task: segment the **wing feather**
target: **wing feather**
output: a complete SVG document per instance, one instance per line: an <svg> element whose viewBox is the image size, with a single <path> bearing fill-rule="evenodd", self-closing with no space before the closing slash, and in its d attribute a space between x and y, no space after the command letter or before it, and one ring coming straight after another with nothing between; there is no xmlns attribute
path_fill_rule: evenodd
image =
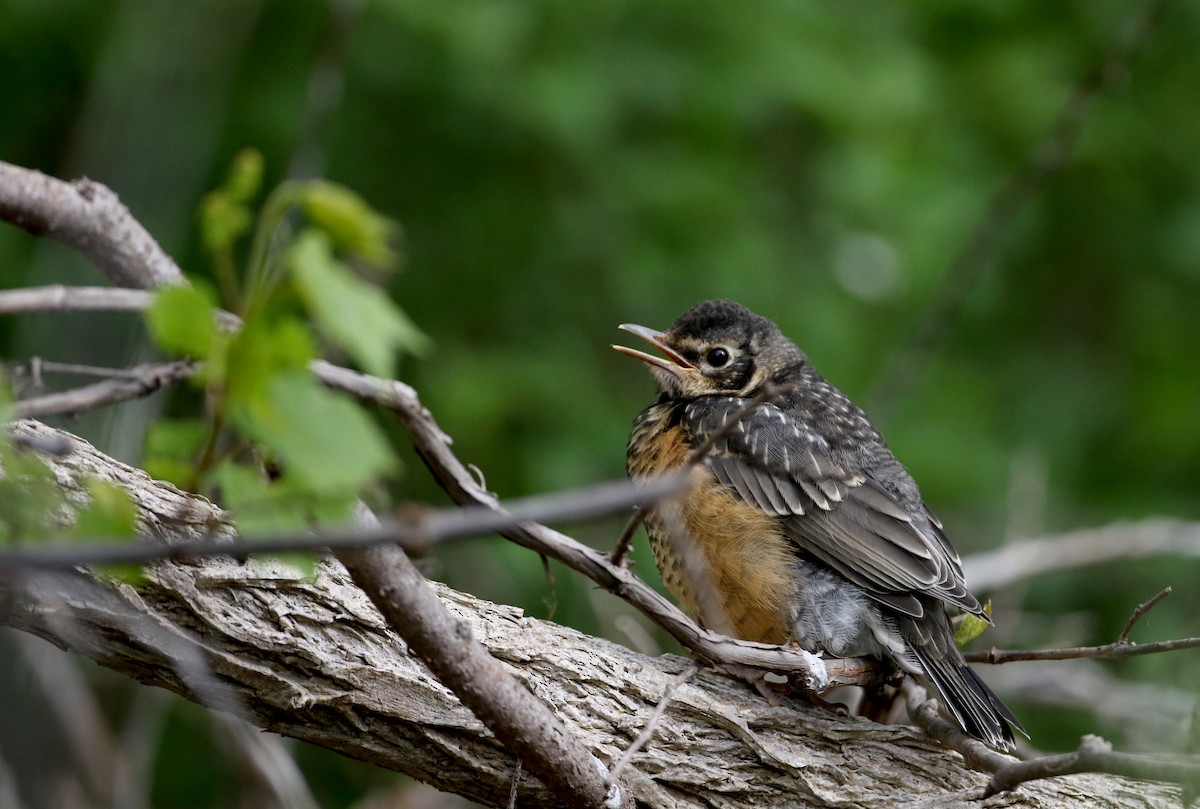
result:
<svg viewBox="0 0 1200 809"><path fill-rule="evenodd" d="M717 479L734 490L742 500L756 504L766 512L785 517L785 533L799 548L860 586L874 598L908 615L919 617L925 612L915 593L925 593L973 612L982 611L976 599L965 589L959 557L942 532L940 524L922 503L910 508L882 481L867 471L849 469L837 461L828 441L804 420L772 404L761 405L714 443L707 462ZM683 419L696 444L705 441L747 403L744 398L720 397L686 407Z"/></svg>

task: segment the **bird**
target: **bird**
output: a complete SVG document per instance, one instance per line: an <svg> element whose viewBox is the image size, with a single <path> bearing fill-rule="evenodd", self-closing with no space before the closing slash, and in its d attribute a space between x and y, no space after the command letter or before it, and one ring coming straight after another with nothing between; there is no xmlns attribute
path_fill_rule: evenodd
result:
<svg viewBox="0 0 1200 809"><path fill-rule="evenodd" d="M863 411L815 370L804 353L769 320L730 300L697 303L663 332L630 323L618 327L654 345L662 357L616 344L613 348L646 364L658 383L658 397L636 417L627 446L627 474L637 482L692 464L683 493L645 510L644 519L655 560L667 589L693 617L714 619L704 600L717 601L725 632L743 639L778 644L793 643L809 652L840 658L871 657L931 683L962 730L994 748L1013 749L1013 728L1025 732L1015 715L965 662L955 640L947 609L973 614L990 623L990 617L965 584L960 558L913 480Z"/></svg>

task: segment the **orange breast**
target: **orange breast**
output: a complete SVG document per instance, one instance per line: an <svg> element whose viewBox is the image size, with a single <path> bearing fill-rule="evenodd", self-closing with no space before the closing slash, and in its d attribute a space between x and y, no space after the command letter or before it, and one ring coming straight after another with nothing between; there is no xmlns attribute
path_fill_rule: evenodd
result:
<svg viewBox="0 0 1200 809"><path fill-rule="evenodd" d="M682 495L663 503L647 515L646 524L656 561L666 587L692 616L706 615L709 628L749 640L773 643L785 643L790 633L789 606L795 591L794 551L778 527L776 518L743 501L717 481L707 469L698 465L693 473L693 483ZM684 431L678 426L669 426L665 416L655 419L649 410L636 424L628 456L630 476L639 479L683 466L690 450Z"/></svg>

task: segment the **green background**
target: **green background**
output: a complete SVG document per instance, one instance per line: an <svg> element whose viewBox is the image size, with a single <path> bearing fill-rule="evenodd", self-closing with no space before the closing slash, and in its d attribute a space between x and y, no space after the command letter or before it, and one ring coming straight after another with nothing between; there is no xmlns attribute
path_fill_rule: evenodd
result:
<svg viewBox="0 0 1200 809"><path fill-rule="evenodd" d="M990 203L1039 148L1070 92L1102 60L1140 5L1109 0L975 4L926 0L911 3L429 0L358 2L13 0L0 4L0 159L66 178L85 175L110 186L190 275L208 274L195 229L195 206L245 145L263 151L270 179L322 176L347 185L403 226L404 271L387 281L396 300L437 343L432 354L397 368L501 497L553 491L622 476L627 427L654 390L646 371L609 349L621 321L663 328L695 301L728 296L777 321L821 370L874 417L964 555L1025 537L1158 515L1200 518L1200 74L1195 61L1200 8L1172 3L1125 76L1091 107L1076 151L1003 229L984 273L963 294L961 316L944 323L947 340L898 386L885 381L927 320L951 266ZM1042 577L995 597L998 626L976 645L1086 645L1112 640L1135 605L1170 583L1177 591L1134 634L1141 641L1197 634L1200 565L1160 558ZM1105 716L1053 709L1004 688L1022 677L986 670L1044 749L1070 748L1089 729L1136 750L1178 747L1200 675L1200 653L1186 652L1119 664L1049 668L1067 685L1128 679L1151 689L1094 690ZM141 323L129 317L52 317L0 321L2 356L119 365L150 357ZM426 571L460 588L546 616L549 594L536 556L492 538L432 554ZM173 707L154 794L161 805L219 805L229 796L197 782L193 746L211 745L201 711ZM67 249L0 226L0 275L4 286L104 282ZM627 629L629 608L556 568L557 620L628 643L678 651L658 634ZM159 397L67 424L116 456L137 463L147 423L172 404ZM301 755L328 805L346 805L386 776L310 750ZM411 457L396 500L446 501ZM611 545L623 520L570 528L595 546ZM638 571L658 583L643 547Z"/></svg>

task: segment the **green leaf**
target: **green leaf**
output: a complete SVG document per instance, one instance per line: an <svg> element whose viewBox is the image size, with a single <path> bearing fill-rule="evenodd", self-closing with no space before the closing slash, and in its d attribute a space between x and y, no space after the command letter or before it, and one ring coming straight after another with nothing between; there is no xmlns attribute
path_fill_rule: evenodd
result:
<svg viewBox="0 0 1200 809"><path fill-rule="evenodd" d="M154 479L169 481L181 486L191 485L194 481L196 462L209 433L210 426L199 419L166 419L152 424L146 433L143 469Z"/></svg>
<svg viewBox="0 0 1200 809"><path fill-rule="evenodd" d="M145 569L143 565L131 563L111 564L101 566L102 572L111 578L117 579L133 587L137 587L145 583L146 579Z"/></svg>
<svg viewBox="0 0 1200 809"><path fill-rule="evenodd" d="M203 198L200 208L200 227L202 239L207 249L213 253L231 249L235 242L253 227L254 214L247 204L260 190L263 173L263 159L260 153L252 149L245 149L236 156L223 184Z"/></svg>
<svg viewBox="0 0 1200 809"><path fill-rule="evenodd" d="M965 613L955 632L955 644L961 647L982 635L989 625L988 621L981 617ZM987 615L991 615L991 602L989 601L983 606Z"/></svg>
<svg viewBox="0 0 1200 809"><path fill-rule="evenodd" d="M321 180L316 180L303 184L299 198L300 204L312 222L329 236L337 247L352 256L377 267L386 268L395 264L397 257L390 244L399 229L394 222L376 212L359 196L343 186Z"/></svg>
<svg viewBox="0 0 1200 809"><path fill-rule="evenodd" d="M306 531L312 522L337 524L347 522L356 496L347 493L319 494L293 480L288 470L284 470L281 477L270 480L258 469L225 460L214 470L214 478L223 495L223 504L231 513L242 535L275 534L291 530Z"/></svg>
<svg viewBox="0 0 1200 809"><path fill-rule="evenodd" d="M148 455L161 456L177 459L190 459L200 450L207 437L209 428L205 422L197 418L167 419L156 422L150 426L146 433L145 450Z"/></svg>
<svg viewBox="0 0 1200 809"><path fill-rule="evenodd" d="M244 148L235 156L222 189L231 198L239 202L247 203L255 197L261 188L264 171L264 159L261 153L257 149Z"/></svg>
<svg viewBox="0 0 1200 809"><path fill-rule="evenodd" d="M207 357L213 349L217 331L214 319L214 296L199 284L169 286L161 290L146 313L146 319L152 336L158 346L169 352L199 358Z"/></svg>
<svg viewBox="0 0 1200 809"><path fill-rule="evenodd" d="M396 353L402 349L417 353L425 351L430 342L380 288L367 284L352 274L334 255L328 238L316 231L306 230L299 235L285 259L299 291L323 332L335 343L346 351L369 373L384 377L392 375Z"/></svg>
<svg viewBox="0 0 1200 809"><path fill-rule="evenodd" d="M259 310L244 323L243 329L233 338L229 349L226 379L228 399L231 405L264 406L268 383L280 372L304 370L310 360L316 356L316 347L309 329L298 318L289 316L270 316L263 310Z"/></svg>
<svg viewBox="0 0 1200 809"><path fill-rule="evenodd" d="M304 371L281 373L269 381L265 399L233 411L236 422L247 435L263 444L283 461L286 476L311 492L348 494L357 492L378 476L393 473L399 465L381 430L357 405L323 388Z"/></svg>
<svg viewBox="0 0 1200 809"><path fill-rule="evenodd" d="M68 533L75 538L94 540L103 540L118 537L133 537L136 532L137 507L126 491L110 483L95 478L87 480L87 485L90 501L88 505L78 511L75 523Z"/></svg>

